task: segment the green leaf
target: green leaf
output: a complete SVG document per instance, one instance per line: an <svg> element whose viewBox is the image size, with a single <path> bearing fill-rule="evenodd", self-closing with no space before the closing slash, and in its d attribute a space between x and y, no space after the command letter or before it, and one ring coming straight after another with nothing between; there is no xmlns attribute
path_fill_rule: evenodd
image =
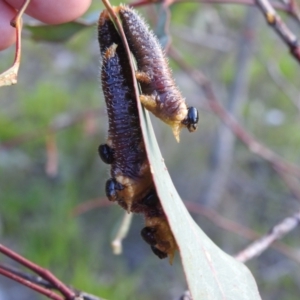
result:
<svg viewBox="0 0 300 300"><path fill-rule="evenodd" d="M142 130L155 185L165 213L168 219L170 226L178 245L189 288L194 300L214 300L218 299L247 300L254 300L261 299L258 290L256 283L251 273L246 266L224 252L214 244L198 226L191 217L179 196L173 184L161 154L152 126L148 113L142 108L140 103L138 103Z"/></svg>

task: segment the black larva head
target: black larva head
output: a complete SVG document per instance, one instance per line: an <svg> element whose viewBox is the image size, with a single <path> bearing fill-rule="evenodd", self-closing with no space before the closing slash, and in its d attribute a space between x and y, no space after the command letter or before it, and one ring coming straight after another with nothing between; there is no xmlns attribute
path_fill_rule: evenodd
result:
<svg viewBox="0 0 300 300"><path fill-rule="evenodd" d="M157 194L155 190L151 190L145 197L144 199L143 197L142 203L147 206L149 207L153 207L156 206L159 201Z"/></svg>
<svg viewBox="0 0 300 300"><path fill-rule="evenodd" d="M157 242L155 236L156 229L152 227L144 227L141 232L141 235L145 242L149 244L150 245L155 245Z"/></svg>
<svg viewBox="0 0 300 300"><path fill-rule="evenodd" d="M189 131L191 132L195 132L193 131L197 130L199 117L197 109L193 107L189 107L187 117L185 122Z"/></svg>
<svg viewBox="0 0 300 300"><path fill-rule="evenodd" d="M153 246L151 246L151 248L154 254L156 255L161 259L163 259L167 257L168 256L167 253L163 252L155 247Z"/></svg>
<svg viewBox="0 0 300 300"><path fill-rule="evenodd" d="M105 188L106 196L107 196L109 201L116 201L117 199L117 191L123 189L122 185L115 180L114 178L111 178L107 180Z"/></svg>
<svg viewBox="0 0 300 300"><path fill-rule="evenodd" d="M113 162L113 152L112 148L111 148L106 144L101 144L98 148L98 152L100 157L104 163L108 164L112 164Z"/></svg>

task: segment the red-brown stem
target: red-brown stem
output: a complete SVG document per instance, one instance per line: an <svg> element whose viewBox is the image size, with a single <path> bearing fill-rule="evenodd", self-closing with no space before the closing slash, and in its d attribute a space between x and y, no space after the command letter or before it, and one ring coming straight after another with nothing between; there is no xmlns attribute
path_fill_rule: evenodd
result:
<svg viewBox="0 0 300 300"><path fill-rule="evenodd" d="M64 295L66 299L72 299L76 296L74 292L54 276L51 272L46 269L44 269L28 260L11 250L1 244L0 245L0 252L21 264L34 272L39 275L43 278L51 283Z"/></svg>
<svg viewBox="0 0 300 300"><path fill-rule="evenodd" d="M5 269L3 269L0 265L0 274L17 282L28 287L33 290L37 291L38 293L42 294L51 299L56 300L65 300L60 296L58 295L54 292L29 281Z"/></svg>
<svg viewBox="0 0 300 300"><path fill-rule="evenodd" d="M259 255L271 246L274 241L280 239L293 230L300 224L300 211L292 216L286 218L276 225L269 230L269 232L255 241L243 250L234 256L238 261L245 262Z"/></svg>

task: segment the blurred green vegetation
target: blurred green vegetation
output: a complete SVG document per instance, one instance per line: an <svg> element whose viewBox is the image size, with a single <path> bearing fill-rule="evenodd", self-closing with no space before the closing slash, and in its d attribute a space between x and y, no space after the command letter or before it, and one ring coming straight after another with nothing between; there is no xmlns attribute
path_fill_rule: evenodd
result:
<svg viewBox="0 0 300 300"><path fill-rule="evenodd" d="M0 232L1 242L40 265L49 269L66 283L84 291L104 298L120 300L133 299L177 299L186 286L178 255L172 267L167 262L158 260L139 236L144 223L140 216L135 217L129 236L124 242L124 255L115 257L111 252L110 244L124 211L115 206L97 208L75 217L72 213L77 206L89 200L104 197L104 184L108 176L108 168L98 159L97 146L105 140L107 127L104 102L99 79L100 60L95 25L81 31L64 44L38 43L24 37L21 67L17 85L0 89ZM253 34L254 52L249 64L248 83L242 110L241 122L259 140L291 162L300 163L298 149L300 144L299 113L285 90L274 82L266 66L276 64L285 82L299 93L299 67L280 40L265 23L263 17L259 15L256 30ZM207 45L185 40L178 35L178 31L172 32L172 44L183 56L186 62L199 69L210 79L220 100L226 105L228 93L236 75L236 60L242 24L248 7L229 5L208 5L192 3L172 5L170 29L187 27L195 33L229 39L230 49L223 52ZM234 151L234 160L222 202L216 209L220 214L263 234L276 223L299 208L299 204L282 181L270 166L237 141ZM177 81L189 104L200 108L200 122L198 132L190 135L182 131L180 144L176 143L169 129L165 125L153 118L154 126L170 173L179 192L183 199L200 203L211 176L210 161L219 120L206 109L204 96L188 77L171 61ZM263 299L297 300L300 289L299 266L283 255L271 249L248 264L256 279ZM205 218L194 214L196 220L206 233L223 249L232 255L244 248L250 241L226 231ZM53 175L46 173L49 127L57 128L71 119L71 124L53 132L58 153L58 173ZM13 58L13 47L0 53L0 70L6 70ZM299 228L283 240L292 247L299 248ZM151 7L145 7L140 10L152 23L154 14ZM37 295L26 292L21 299L40 299ZM90 12L101 10L103 5L93 2ZM299 26L287 19L288 24L299 34Z"/></svg>

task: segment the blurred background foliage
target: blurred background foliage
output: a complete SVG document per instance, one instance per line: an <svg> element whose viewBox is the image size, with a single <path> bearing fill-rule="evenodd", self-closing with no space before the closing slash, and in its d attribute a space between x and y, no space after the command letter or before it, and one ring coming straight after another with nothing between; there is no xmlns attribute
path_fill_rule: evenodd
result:
<svg viewBox="0 0 300 300"><path fill-rule="evenodd" d="M49 269L62 280L81 290L109 299L177 299L187 287L178 254L172 267L167 260L159 261L140 237L143 221L140 216L135 216L121 256L113 256L110 244L124 213L117 205L107 206L104 196L104 185L108 176L108 167L101 162L97 154L97 146L106 139L107 123L104 101L99 80L100 60L96 24L76 28L76 34L63 43L31 40L29 29L23 31L22 61L17 85L0 89L0 235L2 243L42 266ZM200 70L209 78L220 101L259 140L289 161L299 165L300 132L299 127L299 67L277 35L266 24L260 12L255 8L236 5L214 5L194 3L182 3L171 6L170 36L166 36L157 24L164 21L165 14L158 14L159 5L146 6L139 9L164 42L171 37L173 46L191 66ZM283 181L267 162L252 153L228 131L209 110L203 93L184 72L170 59L175 78L189 105L198 107L200 111L199 130L193 134L182 132L180 144L177 144L169 129L158 120L152 118L159 143L167 166L182 199L201 204L235 222L263 234L278 222L299 209L300 204ZM298 300L300 292L300 280L299 263L271 248L259 257L247 263L254 275L263 299ZM211 219L191 211L196 221L218 246L230 254L236 254L251 242L245 238L221 228ZM40 299L40 296L4 278L0 278L0 299ZM13 60L14 48L0 52L0 68L5 71ZM77 206L96 198L104 206L80 213L74 213ZM299 228L282 240L299 254ZM94 1L85 19L92 22L104 7L99 1ZM299 24L283 12L283 18L299 37ZM42 34L47 39L52 31L45 30ZM33 20L26 18L27 25Z"/></svg>

